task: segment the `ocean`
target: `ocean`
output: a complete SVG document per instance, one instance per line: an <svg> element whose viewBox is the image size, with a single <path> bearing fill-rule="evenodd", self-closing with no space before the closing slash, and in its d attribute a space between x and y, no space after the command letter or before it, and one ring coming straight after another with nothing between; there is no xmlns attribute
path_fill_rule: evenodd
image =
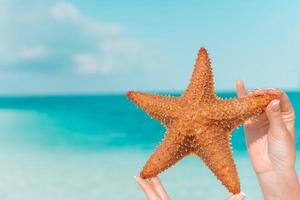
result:
<svg viewBox="0 0 300 200"><path fill-rule="evenodd" d="M133 179L139 172L155 147L160 143L164 133L164 129L158 122L151 119L128 100L125 95L79 95L77 96L37 96L15 97L0 97L0 199L15 200L97 200L101 199L124 200L145 199L144 195ZM199 159L191 156L184 159L176 165L160 175L162 181L171 198L176 200L191 199L225 199L229 194ZM248 195L247 199L263 199L246 150L243 127L233 133L232 140L234 156L241 181L242 190ZM288 92L296 112L296 116L300 114L300 92ZM299 159L300 145L300 118L296 118L296 132L297 154ZM218 96L229 97L236 95L232 93L219 93ZM300 163L297 159L297 169L300 174Z"/></svg>

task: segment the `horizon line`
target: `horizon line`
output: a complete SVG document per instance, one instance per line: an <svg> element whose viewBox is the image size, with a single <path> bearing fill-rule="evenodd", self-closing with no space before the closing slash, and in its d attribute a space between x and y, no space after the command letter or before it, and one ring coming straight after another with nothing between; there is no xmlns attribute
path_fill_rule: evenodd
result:
<svg viewBox="0 0 300 200"><path fill-rule="evenodd" d="M44 93L21 93L1 94L0 92L0 98L19 97L46 97L75 96L125 96L128 91L131 91L129 90L127 91L114 91L106 92L101 91L89 92L60 92L56 93L52 92ZM140 90L132 90L134 91L138 91L156 94L180 94L185 90L155 90L157 91L151 90L144 90L146 91ZM237 91L233 90L223 89L225 90L216 90L216 93L237 93L235 92ZM290 93L300 92L300 89L294 89L296 88L292 89L283 89L285 92Z"/></svg>

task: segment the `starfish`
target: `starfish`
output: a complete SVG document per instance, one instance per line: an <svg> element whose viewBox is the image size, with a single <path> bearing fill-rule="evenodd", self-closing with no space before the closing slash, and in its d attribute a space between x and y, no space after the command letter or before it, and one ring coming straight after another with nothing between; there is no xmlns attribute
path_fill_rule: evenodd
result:
<svg viewBox="0 0 300 200"><path fill-rule="evenodd" d="M202 159L207 166L228 190L235 194L240 192L240 183L235 164L233 159L230 140L232 131L251 117L263 113L265 108L271 100L275 99L276 95L266 93L249 97L225 99L215 96L213 74L209 57L206 49L200 48L190 83L184 93L180 97L163 96L141 92L129 91L127 94L130 100L151 116L162 123L166 129L166 133L164 138L146 163L139 175L143 178L152 178L173 165L186 156L191 155L195 155Z"/></svg>

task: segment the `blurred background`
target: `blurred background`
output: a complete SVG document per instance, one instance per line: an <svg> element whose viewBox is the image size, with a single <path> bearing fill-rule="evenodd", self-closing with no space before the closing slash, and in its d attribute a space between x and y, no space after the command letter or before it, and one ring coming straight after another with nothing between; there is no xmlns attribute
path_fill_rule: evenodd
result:
<svg viewBox="0 0 300 200"><path fill-rule="evenodd" d="M271 87L278 87L288 92L296 111L296 115L300 115L300 63L299 59L300 39L300 2L295 0L286 3L282 1L187 1L115 1L93 0L87 1L27 0L0 0L0 175L0 199L15 200L50 200L143 199L144 196L136 184L132 176L137 175L155 147L163 137L164 129L159 123L151 119L128 100L124 94L129 90L136 90L178 95L185 89L190 78L197 52L200 47L206 47L211 57L214 72L216 89L219 96L226 97L235 96L234 90L236 78L244 80L248 89ZM172 199L225 199L229 194L199 159L189 156L160 176ZM232 140L234 155L241 181L243 191L248 195L248 199L262 199L261 194L246 151L243 128L234 132ZM296 142L299 143L300 121L297 117L296 128ZM300 164L297 160L297 169L300 174Z"/></svg>

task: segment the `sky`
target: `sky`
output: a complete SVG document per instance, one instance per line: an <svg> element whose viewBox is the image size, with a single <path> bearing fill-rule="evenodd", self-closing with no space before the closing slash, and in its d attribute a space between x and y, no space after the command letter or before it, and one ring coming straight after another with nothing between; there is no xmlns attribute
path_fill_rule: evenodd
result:
<svg viewBox="0 0 300 200"><path fill-rule="evenodd" d="M190 79L197 52L200 47L205 47L209 52L215 77L216 91L234 90L236 79L244 80L248 89L270 87L278 87L287 90L300 90L300 62L299 58L300 46L300 1L296 0L286 1L213 1L205 0L201 1L193 0L182 1L178 0L155 1L145 0L136 1L98 0L81 1L31 0L26 1L16 0L0 0L0 95L58 94L123 93L129 90L156 91L180 91L184 90Z"/></svg>

